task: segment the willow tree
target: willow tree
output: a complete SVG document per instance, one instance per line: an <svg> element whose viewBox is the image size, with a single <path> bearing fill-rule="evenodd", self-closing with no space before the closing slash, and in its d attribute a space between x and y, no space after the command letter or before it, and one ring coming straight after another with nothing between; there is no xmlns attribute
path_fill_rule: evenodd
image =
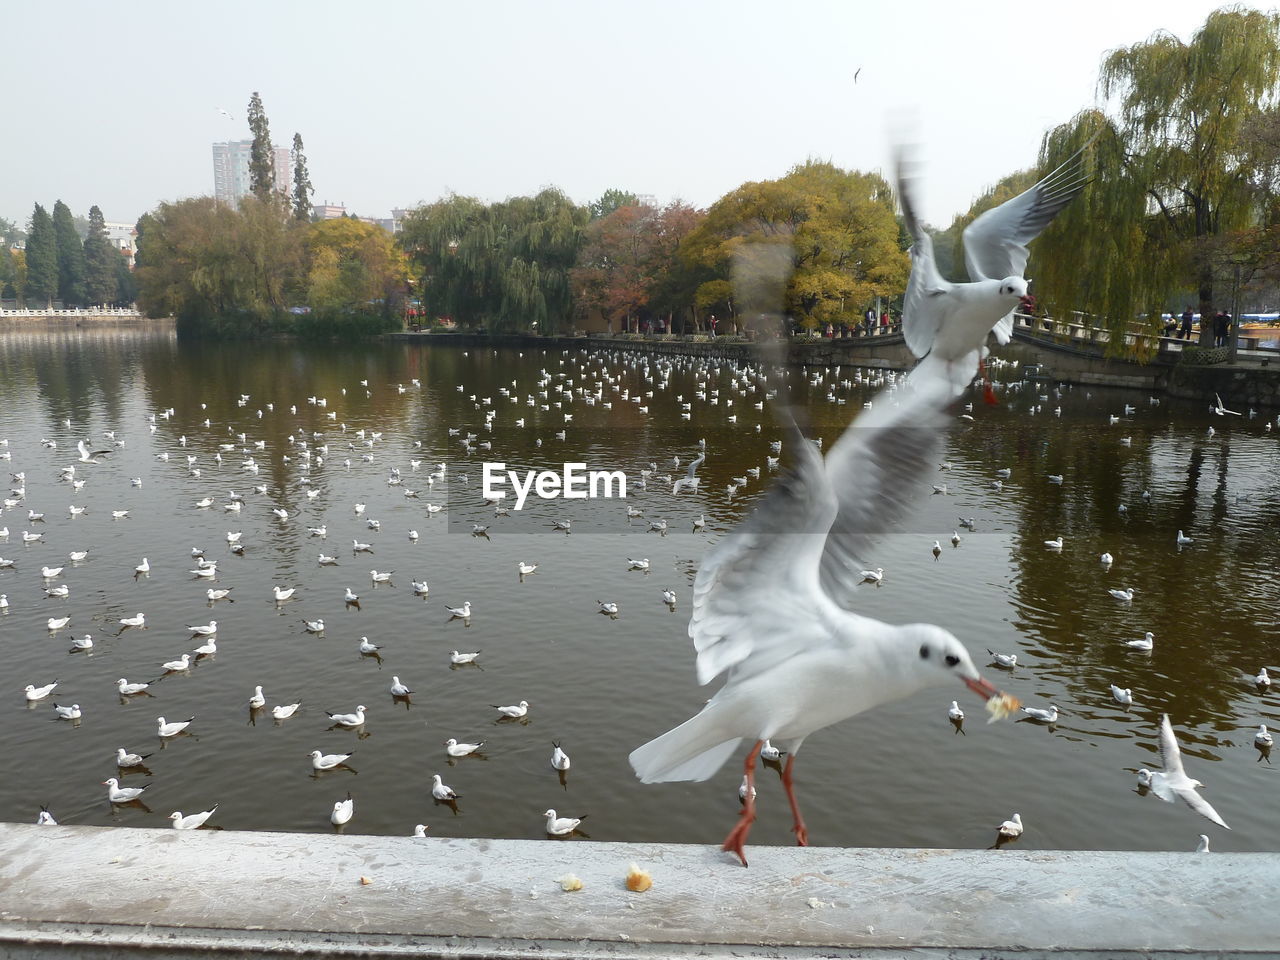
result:
<svg viewBox="0 0 1280 960"><path fill-rule="evenodd" d="M462 323L488 326L491 330L556 330L571 323L572 301L569 273L575 262L590 214L587 208L576 205L557 189L548 187L532 197L515 197L489 206L472 197L453 196L409 213L400 239L421 273L423 301L432 315L450 315Z"/></svg>
<svg viewBox="0 0 1280 960"><path fill-rule="evenodd" d="M726 309L732 318L735 313L730 275L735 253L746 245L791 244L793 268L784 299L784 309L808 328L827 322L852 324L875 297L893 297L903 292L910 266L900 244L892 190L879 174L843 170L827 162L808 161L778 180L746 183L713 204L706 217L682 246L682 256L709 271L709 277L696 290L697 307L707 311Z"/></svg>
<svg viewBox="0 0 1280 960"><path fill-rule="evenodd" d="M1162 30L1141 43L1112 51L1102 62L1099 95L1115 116L1089 110L1046 136L1041 153L1042 170L1056 166L1089 136L1098 132L1095 180L1040 239L1036 295L1063 310L1073 308L1104 317L1115 335L1145 315L1150 329L1158 327L1160 310L1179 306L1170 298L1193 290L1204 318L1223 306L1216 285L1218 239L1255 221L1259 214L1245 132L1250 119L1274 103L1280 75L1280 14L1230 7L1212 13L1188 43ZM1201 324L1201 344L1211 343L1212 325ZM1124 338L1112 335L1114 349Z"/></svg>

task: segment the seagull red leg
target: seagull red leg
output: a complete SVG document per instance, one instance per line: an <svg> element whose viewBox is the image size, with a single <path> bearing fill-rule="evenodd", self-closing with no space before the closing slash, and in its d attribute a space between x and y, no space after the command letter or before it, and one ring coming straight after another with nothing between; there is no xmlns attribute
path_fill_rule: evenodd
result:
<svg viewBox="0 0 1280 960"><path fill-rule="evenodd" d="M745 800L737 823L722 845L722 850L734 852L740 859L744 867L748 866L744 851L745 842L756 816L755 809L755 789L754 784L755 764L764 741L758 739L745 758L744 768L747 784Z"/></svg>
<svg viewBox="0 0 1280 960"><path fill-rule="evenodd" d="M793 831L796 835L798 845L807 847L807 829L798 806L798 801L794 793L792 773L795 756L789 754L781 778L792 811L794 822Z"/></svg>
<svg viewBox="0 0 1280 960"><path fill-rule="evenodd" d="M997 405L998 401L987 372L984 358L979 360L979 372L983 380L984 400L988 405Z"/></svg>

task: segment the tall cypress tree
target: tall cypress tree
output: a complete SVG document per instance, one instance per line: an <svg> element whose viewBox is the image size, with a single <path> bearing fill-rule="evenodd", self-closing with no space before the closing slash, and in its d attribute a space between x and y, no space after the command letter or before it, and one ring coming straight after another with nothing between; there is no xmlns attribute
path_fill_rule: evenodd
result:
<svg viewBox="0 0 1280 960"><path fill-rule="evenodd" d="M87 301L92 304L108 304L115 301L117 293L116 269L120 254L112 246L107 237L103 214L98 206L94 204L89 213L89 232L84 244L84 256L86 268L85 285Z"/></svg>
<svg viewBox="0 0 1280 960"><path fill-rule="evenodd" d="M51 306L58 289L58 268L57 249L53 222L46 210L38 202L34 207L26 243L27 276L24 296L34 304L43 303L46 308Z"/></svg>
<svg viewBox="0 0 1280 960"><path fill-rule="evenodd" d="M59 199L55 204L52 220L54 229L58 275L57 292L65 307L80 306L85 303L85 283L86 267L83 245L78 233L70 209Z"/></svg>
<svg viewBox="0 0 1280 960"><path fill-rule="evenodd" d="M294 163L293 180L293 205L294 219L305 222L310 220L312 207L310 195L315 192L309 177L301 133L294 133L292 150Z"/></svg>
<svg viewBox="0 0 1280 960"><path fill-rule="evenodd" d="M252 193L261 200L269 201L275 189L275 175L273 161L273 149L269 131L269 126L259 93L254 91L248 106L248 121L253 137L250 155L250 188Z"/></svg>

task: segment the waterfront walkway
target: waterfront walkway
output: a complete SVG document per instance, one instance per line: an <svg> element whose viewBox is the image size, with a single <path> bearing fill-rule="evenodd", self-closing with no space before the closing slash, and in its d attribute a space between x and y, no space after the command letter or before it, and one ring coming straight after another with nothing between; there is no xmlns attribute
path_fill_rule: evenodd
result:
<svg viewBox="0 0 1280 960"><path fill-rule="evenodd" d="M1280 855L997 850L938 850L751 847L749 870L713 846L534 840L472 840L0 824L0 955L7 957L83 955L78 947L114 957L136 954L171 957L275 951L312 956L561 957L812 957L837 955L983 957L1275 956L1280 948L1270 902L1280 883ZM644 894L627 892L623 880L633 860L652 873L654 886ZM583 890L565 894L559 880L570 872L582 880Z"/></svg>

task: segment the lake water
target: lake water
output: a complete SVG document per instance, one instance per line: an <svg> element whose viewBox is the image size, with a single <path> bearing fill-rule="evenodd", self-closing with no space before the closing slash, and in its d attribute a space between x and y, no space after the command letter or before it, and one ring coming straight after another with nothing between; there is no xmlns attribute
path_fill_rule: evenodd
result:
<svg viewBox="0 0 1280 960"><path fill-rule="evenodd" d="M590 815L583 828L592 839L720 843L737 814L738 760L704 784L639 785L626 760L631 749L694 714L709 693L694 682L687 599L700 560L767 489L769 441L781 435L733 363L678 358L382 344L350 346L179 343L167 329L34 329L0 333L0 467L25 474L25 499L0 514L0 555L17 565L0 571L4 695L0 700L0 753L7 759L0 819L32 822L43 803L64 823L164 827L168 813L220 806L210 825L236 829L330 832L329 809L350 792L356 813L345 831L405 835L422 822L433 836L544 837L542 811ZM1280 719L1280 696L1252 685L1259 668L1280 666L1280 475L1276 432L1259 417L1213 417L1204 404L1150 403L1143 393L1027 386L957 422L948 439L947 495L916 491L912 530L884 540L875 560L885 582L857 590L856 609L884 620L946 623L985 665L987 648L1018 654L1016 670L983 672L1028 704L1061 708L1058 724L984 723L982 705L962 688L931 690L813 735L796 767L812 842L834 846L989 846L1002 819L1022 813L1025 848L1191 850L1202 832L1221 850L1275 850L1280 769L1252 746L1256 727ZM530 501L520 516L497 517L480 495L483 461L546 470L571 459L629 474L694 458L699 437L709 447L700 492L673 497L659 481L627 499L646 513L630 521L620 500ZM1135 790L1139 766L1159 767L1155 729L1162 711L1171 714L1187 766L1233 831ZM793 370L792 390L828 446L877 387L855 381L857 371ZM776 773L764 771L753 844L788 843L790 820ZM200 644L184 627L218 620L217 652L125 699L114 681L158 679L163 664ZM107 803L116 747L153 755L125 784L151 783L140 806ZM109 430L122 445L102 464L76 464L82 490L58 478L80 439L110 447ZM314 775L307 754L355 752L347 767ZM463 797L455 809L432 802L430 778L437 773ZM45 598L43 566L62 566L68 598ZM369 707L363 729L334 728L325 713L349 711ZM194 578L193 546L219 562L216 582ZM485 740L481 754L450 762L441 743ZM195 720L186 735L159 741L158 717ZM29 707L21 688L58 678L55 694ZM564 782L549 765L553 740L573 758ZM530 702L525 721L499 720L494 705ZM766 469L733 499L725 487L752 466ZM80 722L54 720L52 702L80 704ZM953 698L970 714L960 736L946 719ZM477 666L450 667L453 650L482 651ZM1149 655L1123 645L1150 630L1157 639ZM948 541L960 516L976 518L956 549ZM1111 700L1110 683L1134 689L1129 710ZM276 723L270 706L298 701L298 715ZM393 674L415 691L407 702L388 693ZM207 587L233 588L234 603L206 601ZM492 442L468 452L449 428ZM142 612L147 628L120 631L119 618ZM1131 605L1111 599L1108 587L1137 587ZM361 635L382 646L381 659L358 654ZM275 604L271 586L297 587L294 601ZM473 617L449 621L446 609L467 601ZM88 634L94 649L69 653L70 637ZM242 531L243 555L229 553L226 532ZM393 585L371 585L370 570L394 571ZM244 497L239 514L223 510L231 490ZM668 520L668 534L646 532L649 518ZM1003 467L1013 471L999 492L989 485ZM268 709L246 705L261 683ZM599 613L598 600L618 603L616 619ZM427 483L439 463L447 464L447 482ZM51 633L47 619L70 615L68 627ZM628 558L648 558L650 571L628 570ZM303 620L320 618L323 634L304 633ZM664 587L679 594L674 612L661 601ZM352 539L370 542L374 553L352 554ZM516 562L539 564L522 581ZM1175 547L1179 527L1196 542ZM45 535L24 546L23 529Z"/></svg>

